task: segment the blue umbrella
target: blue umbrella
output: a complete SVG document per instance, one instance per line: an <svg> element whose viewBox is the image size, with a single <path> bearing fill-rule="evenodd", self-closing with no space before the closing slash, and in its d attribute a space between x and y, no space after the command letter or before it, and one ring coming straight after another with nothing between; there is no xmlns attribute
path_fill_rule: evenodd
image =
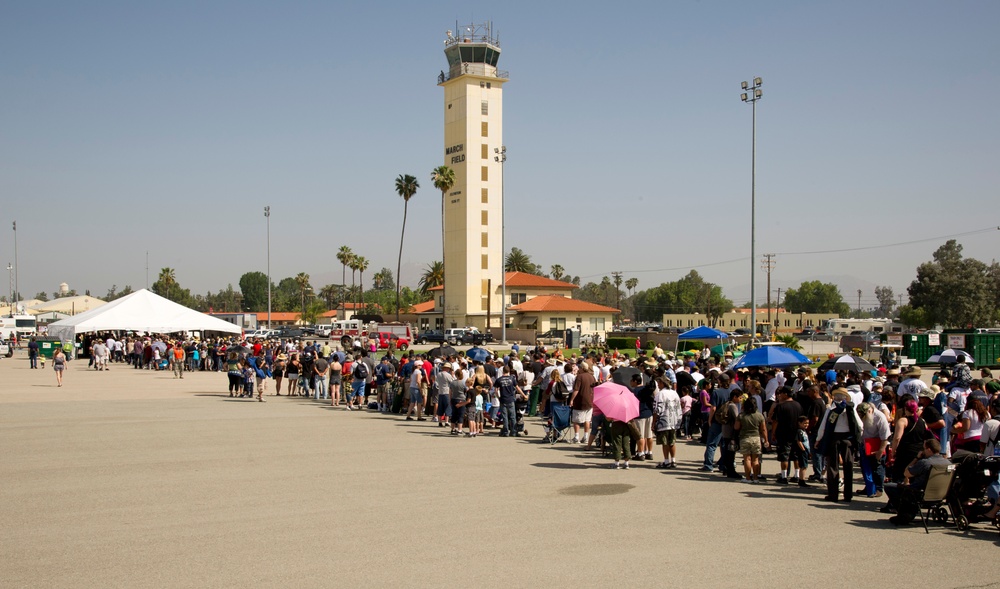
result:
<svg viewBox="0 0 1000 589"><path fill-rule="evenodd" d="M746 353L736 361L732 368L746 368L758 366L783 367L807 364L813 363L809 358L798 352L789 348L780 346L764 346L750 351Z"/></svg>
<svg viewBox="0 0 1000 589"><path fill-rule="evenodd" d="M484 362L491 357L490 352L486 349L478 347L474 347L469 349L466 353L466 357L476 362Z"/></svg>

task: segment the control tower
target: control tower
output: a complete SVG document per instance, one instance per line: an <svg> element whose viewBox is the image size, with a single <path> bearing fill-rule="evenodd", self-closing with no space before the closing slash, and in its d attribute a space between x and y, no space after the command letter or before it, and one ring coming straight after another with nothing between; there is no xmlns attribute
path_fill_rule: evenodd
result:
<svg viewBox="0 0 1000 589"><path fill-rule="evenodd" d="M446 196L443 208L445 287L444 328L471 326L482 328L499 325L503 302L500 292L504 266L502 246L502 163L495 160L495 151L503 145L502 122L502 86L508 79L508 73L496 68L501 51L491 23L456 27L456 32L448 31L444 44L449 68L438 75L438 83L444 90L444 134L443 163L455 171L455 184Z"/></svg>

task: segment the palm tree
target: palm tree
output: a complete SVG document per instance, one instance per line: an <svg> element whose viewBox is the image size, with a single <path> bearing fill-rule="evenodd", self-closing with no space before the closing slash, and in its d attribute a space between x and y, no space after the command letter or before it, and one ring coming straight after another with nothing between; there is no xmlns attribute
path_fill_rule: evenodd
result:
<svg viewBox="0 0 1000 589"><path fill-rule="evenodd" d="M355 275L358 269L358 261L359 255L353 254L347 266L352 269L352 292L354 293L353 298L354 308L354 312L357 313L358 306Z"/></svg>
<svg viewBox="0 0 1000 589"><path fill-rule="evenodd" d="M176 273L174 269L167 267L161 269L158 280L168 291L173 286L176 284Z"/></svg>
<svg viewBox="0 0 1000 589"><path fill-rule="evenodd" d="M334 306L333 301L338 291L338 285L330 284L321 288L319 292L320 297L326 302L327 310L331 309Z"/></svg>
<svg viewBox="0 0 1000 589"><path fill-rule="evenodd" d="M305 317L305 298L307 290L311 289L309 284L310 280L310 275L304 272L300 272L295 278L295 281L300 290L301 300L302 316Z"/></svg>
<svg viewBox="0 0 1000 589"><path fill-rule="evenodd" d="M633 290L637 287L638 283L638 279L634 277L625 281L625 285L629 292L630 299L633 295ZM633 307L633 320L639 320L636 313ZM630 304L634 305L634 300Z"/></svg>
<svg viewBox="0 0 1000 589"><path fill-rule="evenodd" d="M630 292L630 296L632 295L632 291L636 288L639 282L637 278L633 277L625 281L626 290L627 288Z"/></svg>
<svg viewBox="0 0 1000 589"><path fill-rule="evenodd" d="M564 276L564 267L558 264L550 266L551 278L554 280L563 280Z"/></svg>
<svg viewBox="0 0 1000 589"><path fill-rule="evenodd" d="M536 269L536 265L531 261L530 256L517 247L512 247L510 252L507 256L505 262L505 272L518 272L531 273Z"/></svg>
<svg viewBox="0 0 1000 589"><path fill-rule="evenodd" d="M442 165L432 170L431 178L435 187L442 192L441 207L441 216L442 230L441 234L442 244L442 272L440 285L444 285L444 278L443 269L445 261L445 204L447 196L447 192L453 187L456 181L454 170L447 166ZM442 325L444 325L445 299L445 292L442 290Z"/></svg>
<svg viewBox="0 0 1000 589"><path fill-rule="evenodd" d="M366 258L362 256L357 256L357 265L360 277L359 278L359 284L361 304L364 305L363 275L364 271L369 268L370 263Z"/></svg>
<svg viewBox="0 0 1000 589"><path fill-rule="evenodd" d="M342 294L346 287L346 268L349 264L354 254L349 246L343 245L339 249L336 255L337 260L342 264Z"/></svg>
<svg viewBox="0 0 1000 589"><path fill-rule="evenodd" d="M444 284L444 264L440 261L435 261L427 266L417 285L422 293L427 294L430 288Z"/></svg>
<svg viewBox="0 0 1000 589"><path fill-rule="evenodd" d="M407 213L409 200L414 196L419 186L417 179L411 175L404 175L400 174L395 181L395 188L398 195L404 199L404 213L401 234L400 246L397 264L396 287L396 304L397 308L396 319L399 322L400 293L400 280L401 260Z"/></svg>

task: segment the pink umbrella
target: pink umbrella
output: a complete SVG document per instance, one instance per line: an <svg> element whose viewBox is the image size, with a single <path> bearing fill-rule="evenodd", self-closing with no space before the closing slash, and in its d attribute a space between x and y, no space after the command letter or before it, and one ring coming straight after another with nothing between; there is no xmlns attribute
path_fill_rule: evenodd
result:
<svg viewBox="0 0 1000 589"><path fill-rule="evenodd" d="M593 405L602 412L610 419L627 422L639 416L639 401L629 388L610 381L594 387Z"/></svg>

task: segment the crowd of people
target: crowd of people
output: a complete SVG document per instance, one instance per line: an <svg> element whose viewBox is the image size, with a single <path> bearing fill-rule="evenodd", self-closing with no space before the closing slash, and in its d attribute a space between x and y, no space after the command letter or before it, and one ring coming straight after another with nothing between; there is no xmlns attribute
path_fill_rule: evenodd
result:
<svg viewBox="0 0 1000 589"><path fill-rule="evenodd" d="M731 359L705 353L681 360L659 348L630 355L604 351L568 356L538 348L522 355L516 347L505 354L480 356L420 354L337 349L326 342L255 340L174 341L154 336L117 339L109 336L87 340L91 368L105 371L114 363L150 370L172 370L176 379L188 371L226 371L229 396L263 400L268 394L310 397L350 411L367 410L400 415L403 420L431 421L455 436L477 437L496 430L501 437L524 436L526 414L539 416L545 432L556 427L552 418L561 405L569 409L570 443L608 450L613 456L612 468L627 469L635 462L656 461L656 468L675 469L678 441L705 444L700 469L753 485L768 481L761 463L765 454L775 453L776 485L824 486L824 500L851 502L855 495L855 465L860 466L861 494L872 499L890 495L882 510L894 514L893 523L907 524L915 514L912 504L900 501L898 487L926 484L927 467L961 450L1000 456L1000 383L984 368L976 379L964 361L934 373L927 383L919 366L901 369L880 364L871 372L837 371L815 372L811 367L731 369ZM628 387L639 401L639 416L627 422L606 419L593 405L594 387L609 381ZM994 505L987 517L996 518L1000 484L988 489ZM62 352L57 369L60 380L67 358ZM656 445L663 458L653 458Z"/></svg>

